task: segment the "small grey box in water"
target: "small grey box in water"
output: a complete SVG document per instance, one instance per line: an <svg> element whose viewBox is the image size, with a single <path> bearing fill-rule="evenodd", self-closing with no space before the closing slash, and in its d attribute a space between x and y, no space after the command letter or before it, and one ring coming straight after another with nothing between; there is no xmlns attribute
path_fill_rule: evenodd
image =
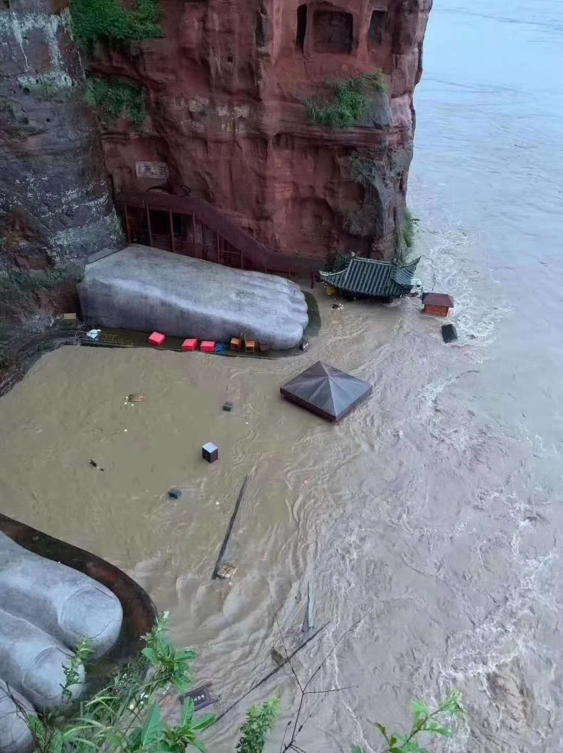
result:
<svg viewBox="0 0 563 753"><path fill-rule="evenodd" d="M231 412L233 407L233 403L229 401L226 401L223 405L223 411L230 412Z"/></svg>
<svg viewBox="0 0 563 753"><path fill-rule="evenodd" d="M173 487L168 492L168 496L170 499L174 499L176 500L181 498L182 496L182 492L180 489Z"/></svg>
<svg viewBox="0 0 563 753"><path fill-rule="evenodd" d="M442 326L442 336L445 343L449 343L457 341L458 337L456 329L453 324L447 324Z"/></svg>
<svg viewBox="0 0 563 753"><path fill-rule="evenodd" d="M202 446L202 457L210 463L215 462L218 458L218 447L212 443L209 442Z"/></svg>

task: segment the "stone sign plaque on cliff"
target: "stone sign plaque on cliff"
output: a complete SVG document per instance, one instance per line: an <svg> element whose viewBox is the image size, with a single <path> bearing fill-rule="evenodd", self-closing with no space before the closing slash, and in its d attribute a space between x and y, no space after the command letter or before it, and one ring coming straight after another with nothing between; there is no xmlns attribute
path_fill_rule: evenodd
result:
<svg viewBox="0 0 563 753"><path fill-rule="evenodd" d="M137 178L167 180L168 176L168 167L166 163L160 162L154 162L140 161L135 163L135 169Z"/></svg>

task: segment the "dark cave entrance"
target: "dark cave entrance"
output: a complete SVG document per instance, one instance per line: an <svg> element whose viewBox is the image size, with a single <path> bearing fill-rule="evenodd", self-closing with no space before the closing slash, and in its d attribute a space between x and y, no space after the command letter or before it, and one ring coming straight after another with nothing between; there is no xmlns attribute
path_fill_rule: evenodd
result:
<svg viewBox="0 0 563 753"><path fill-rule="evenodd" d="M306 4L298 6L297 13L297 25L296 48L299 50L303 50L305 41L307 26L307 15L308 9Z"/></svg>
<svg viewBox="0 0 563 753"><path fill-rule="evenodd" d="M345 12L325 11L317 11L314 16L314 33L315 41L314 48L316 52L341 53L351 53L353 42L353 16L349 13Z"/></svg>
<svg viewBox="0 0 563 753"><path fill-rule="evenodd" d="M384 41L387 29L387 12L384 10L373 10L370 23L368 35L368 41L370 47L381 45Z"/></svg>

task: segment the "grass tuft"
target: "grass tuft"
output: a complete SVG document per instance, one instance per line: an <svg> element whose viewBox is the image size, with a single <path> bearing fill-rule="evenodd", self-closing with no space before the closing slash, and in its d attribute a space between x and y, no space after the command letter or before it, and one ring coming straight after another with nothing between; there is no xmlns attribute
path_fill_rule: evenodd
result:
<svg viewBox="0 0 563 753"><path fill-rule="evenodd" d="M319 125L331 129L344 129L354 127L366 112L369 104L369 95L375 92L383 92L388 89L383 71L377 70L355 78L330 82L326 83L327 95L312 97L306 101L307 120L311 125Z"/></svg>
<svg viewBox="0 0 563 753"><path fill-rule="evenodd" d="M116 79L103 78L92 78L87 81L86 92L86 102L96 108L99 118L107 125L114 126L122 115L126 116L131 123L137 126L141 126L146 118L146 113L144 97L140 88L133 84Z"/></svg>
<svg viewBox="0 0 563 753"><path fill-rule="evenodd" d="M159 24L161 16L161 10L158 0L137 0L136 7L132 10L125 10L119 0L70 0L71 21L74 35L79 45L83 48L89 48L95 42L119 43L135 41L140 41L151 38L160 38L164 36Z"/></svg>

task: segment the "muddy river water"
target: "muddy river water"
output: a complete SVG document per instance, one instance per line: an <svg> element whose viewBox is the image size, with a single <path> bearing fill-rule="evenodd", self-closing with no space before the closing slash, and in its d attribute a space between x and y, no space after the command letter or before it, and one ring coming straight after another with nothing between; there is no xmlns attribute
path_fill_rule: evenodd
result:
<svg viewBox="0 0 563 753"><path fill-rule="evenodd" d="M370 609L363 622L342 642L315 681L314 688L347 687L343 692L309 697L307 716L314 711L298 742L308 753L349 750L351 741L379 751L375 720L400 725L413 698L435 699L453 686L463 690L468 717L450 751L561 751L563 747L563 639L561 628L563 589L560 536L563 525L563 423L562 236L563 25L559 0L442 0L436 4L426 43L426 76L417 94L418 130L409 201L420 220L418 240L425 286L454 294L459 343L446 347L441 341L439 320L421 317L419 301L407 300L395 308L349 302L339 311L318 291L323 327L308 354L277 360L251 360L137 350L109 350L67 347L43 357L20 384L0 400L0 495L5 513L102 556L130 572L170 614L174 639L199 651L198 680L212 681L222 708L273 668L270 650L282 646L276 618L288 647L300 642L308 582L315 584L317 622L331 621L323 636L298 655L296 669L305 679L346 628ZM279 385L318 358L374 382L374 395L340 425L333 426L279 399ZM239 566L232 583L209 580L237 493L246 473L251 476L228 558ZM293 676L284 670L247 701L281 695L284 713L270 749L276 750L297 698ZM241 721L244 704L213 731L209 749L221 753L234 750L234 726ZM220 462L211 466L200 460L200 446L209 440L220 446ZM183 499L171 503L165 494L172 485L183 489ZM125 395L143 391L146 402L126 406ZM236 406L230 415L220 409L227 398Z"/></svg>

